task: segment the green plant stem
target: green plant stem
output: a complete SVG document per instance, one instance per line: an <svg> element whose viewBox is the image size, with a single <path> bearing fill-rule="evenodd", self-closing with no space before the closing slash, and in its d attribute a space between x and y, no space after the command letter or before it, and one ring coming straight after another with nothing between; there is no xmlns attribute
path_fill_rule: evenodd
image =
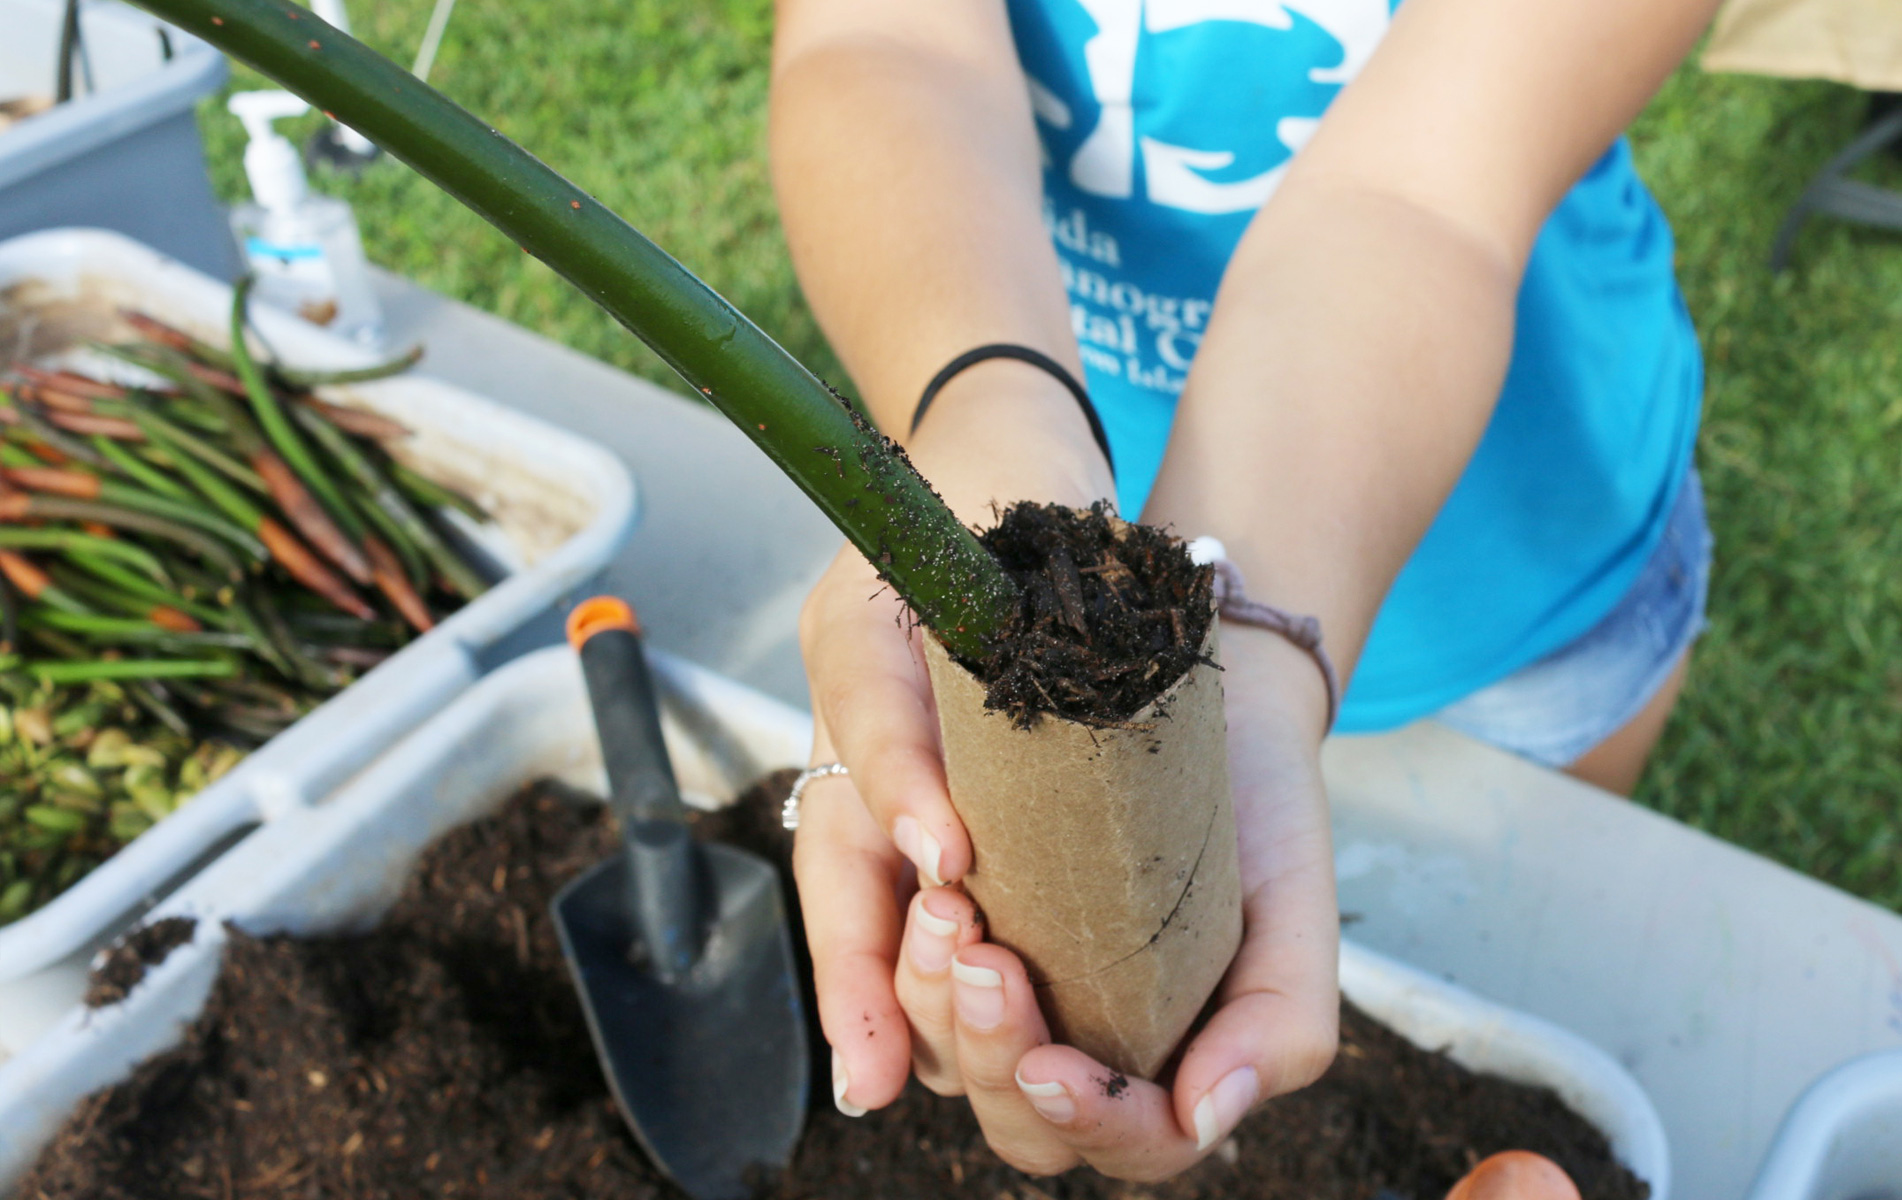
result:
<svg viewBox="0 0 1902 1200"><path fill-rule="evenodd" d="M268 642L283 661L285 675L312 687L333 689L340 684L335 673L324 664L313 659L299 650L277 605L262 602L253 607L247 599L240 604L257 636Z"/></svg>
<svg viewBox="0 0 1902 1200"><path fill-rule="evenodd" d="M31 620L99 643L154 646L182 652L202 652L209 649L249 650L249 642L241 636L224 633L186 633L165 629L141 618L51 611L35 614Z"/></svg>
<svg viewBox="0 0 1902 1200"><path fill-rule="evenodd" d="M20 633L19 628L20 606L19 601L11 584L4 576L0 574L0 656L10 655L19 648Z"/></svg>
<svg viewBox="0 0 1902 1200"><path fill-rule="evenodd" d="M410 545L420 552L452 588L465 599L473 599L488 589L479 574L448 545L409 504L364 452L352 442L348 435L315 410L301 405L295 411L296 418L319 445L335 459L367 495L365 509L391 539L401 554Z"/></svg>
<svg viewBox="0 0 1902 1200"><path fill-rule="evenodd" d="M194 502L172 500L137 488L107 480L101 482L99 498L102 502L144 512L180 524L194 527L238 548L255 561L263 561L267 556L265 548L250 532L217 513Z"/></svg>
<svg viewBox="0 0 1902 1200"><path fill-rule="evenodd" d="M178 384L182 391L172 402L193 413L193 419L202 429L238 439L240 452L244 452L243 439L251 423L236 427L229 415L235 404L228 396L189 373L181 354L162 345L90 343L94 349L157 374ZM135 391L122 401L101 400L93 402L100 412L134 420L151 440L154 426L163 429L170 439L228 477L260 494L268 492L263 479L251 468L159 414L156 396ZM193 404L207 411L199 412L192 408Z"/></svg>
<svg viewBox="0 0 1902 1200"><path fill-rule="evenodd" d="M158 441L156 434L162 434L165 441L172 443L179 452L189 454L227 478L259 495L268 495L269 488L253 469L183 428L151 411L138 411L132 417L146 432L149 440Z"/></svg>
<svg viewBox="0 0 1902 1200"><path fill-rule="evenodd" d="M31 615L43 611L50 611L82 616L93 615L93 608L54 582L41 588L37 594L29 596L33 607L25 610L25 615Z"/></svg>
<svg viewBox="0 0 1902 1200"><path fill-rule="evenodd" d="M30 432L39 440L59 451L71 459L94 466L104 466L102 457L82 440L59 429L46 419L34 405L21 403L16 408L21 420L20 428Z"/></svg>
<svg viewBox="0 0 1902 1200"><path fill-rule="evenodd" d="M248 296L254 280L249 275L239 280L234 289L231 316L231 353L236 373L242 381L266 438L328 511L351 541L361 543L365 525L293 427L281 404L250 353L246 340Z"/></svg>
<svg viewBox="0 0 1902 1200"><path fill-rule="evenodd" d="M172 455L174 468L207 500L247 531L255 533L263 519L263 511L205 465L195 460L172 440L167 433L154 424L146 429L155 446Z"/></svg>
<svg viewBox="0 0 1902 1200"><path fill-rule="evenodd" d="M243 60L404 160L568 279L656 351L686 381L719 408L816 502L955 654L978 657L1012 611L1016 590L999 566L901 455L864 419L734 308L624 221L513 143L405 71L287 0L139 0L140 5Z"/></svg>
<svg viewBox="0 0 1902 1200"><path fill-rule="evenodd" d="M116 587L123 593L143 600L148 605L165 605L176 609L208 625L228 627L232 620L224 611L193 602L108 559L98 558L81 550L67 553L66 559L75 568Z"/></svg>
<svg viewBox="0 0 1902 1200"><path fill-rule="evenodd" d="M299 668L300 659L295 660L287 654L286 649L259 620L247 597L240 597L228 606L239 629L251 638L254 651L283 676L290 679L305 680L305 675Z"/></svg>
<svg viewBox="0 0 1902 1200"><path fill-rule="evenodd" d="M152 405L124 404L112 407L139 425L150 441L156 441L155 430L183 451L190 454L233 481L260 495L268 494L268 489L261 477L248 466L159 414Z"/></svg>
<svg viewBox="0 0 1902 1200"><path fill-rule="evenodd" d="M94 436L91 444L105 459L123 473L153 492L179 501L190 501L190 492L130 450L107 438Z"/></svg>
<svg viewBox="0 0 1902 1200"><path fill-rule="evenodd" d="M33 495L29 499L26 515L35 518L92 522L145 534L178 544L194 552L223 571L227 579L235 581L244 576L238 559L224 544L194 528L148 512L106 503L46 495Z"/></svg>
<svg viewBox="0 0 1902 1200"><path fill-rule="evenodd" d="M190 723L169 701L160 687L149 680L125 680L124 684L133 700L167 728L180 737L189 737L192 732Z"/></svg>
<svg viewBox="0 0 1902 1200"><path fill-rule="evenodd" d="M393 482L410 500L429 509L451 508L478 523L486 522L490 517L467 497L430 479L402 463L391 461L390 474Z"/></svg>
<svg viewBox="0 0 1902 1200"><path fill-rule="evenodd" d="M307 389L322 386L374 381L399 374L414 366L424 357L424 347L416 345L395 358L365 367L327 371L298 369L275 363L269 367L269 373L292 388Z"/></svg>
<svg viewBox="0 0 1902 1200"><path fill-rule="evenodd" d="M231 677L238 673L237 665L229 659L97 659L54 663L28 662L24 667L45 682L60 684L88 682L96 680L116 680Z"/></svg>
<svg viewBox="0 0 1902 1200"><path fill-rule="evenodd" d="M155 555L142 547L116 539L99 537L79 531L41 527L26 527L0 524L0 549L41 549L52 550L70 556L82 554L126 563L149 575L161 585L169 580L168 574Z"/></svg>

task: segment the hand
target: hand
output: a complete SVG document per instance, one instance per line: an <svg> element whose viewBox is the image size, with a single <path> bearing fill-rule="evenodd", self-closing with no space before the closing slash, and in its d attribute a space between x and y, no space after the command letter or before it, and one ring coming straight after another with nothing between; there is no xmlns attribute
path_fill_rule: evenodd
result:
<svg viewBox="0 0 1902 1200"><path fill-rule="evenodd" d="M854 776L817 779L806 789L794 866L817 979L821 1021L835 1050L835 1091L848 1112L886 1104L898 1095L911 1069L913 1038L894 985L905 903L921 877L928 885L961 878L973 862L970 846L948 798L928 677L910 614L855 548L845 545L807 599L800 621L801 648L811 684L815 724L814 762L844 761ZM908 447L913 460L966 522L979 521L998 505L1018 497L1080 506L1113 494L1113 481L1072 396L1045 372L1019 361L997 359L974 365L953 379ZM956 1074L945 1074L919 1040L920 1077L942 1092L956 1091Z"/></svg>
<svg viewBox="0 0 1902 1200"><path fill-rule="evenodd" d="M930 884L964 874L972 855L947 793L928 678L909 612L852 546L846 545L809 596L801 620L802 650L811 675L815 730L813 761L845 761L853 775L815 779L805 790L793 861L814 966L821 1023L833 1048L834 1094L841 1109L854 1116L895 1099L912 1068L911 1035L893 983L903 920L902 904L921 878ZM939 1080L921 1063L922 1076L930 1084Z"/></svg>
<svg viewBox="0 0 1902 1200"><path fill-rule="evenodd" d="M835 1049L835 1097L853 1114L892 1101L911 1070L939 1094L967 1094L992 1146L1008 1163L1046 1174L1086 1161L1108 1175L1158 1179L1183 1170L1214 1146L1256 1101L1311 1083L1332 1059L1336 1016L1336 916L1324 796L1316 758L1324 696L1312 663L1276 636L1252 629L1223 629L1231 752L1244 893L1244 942L1220 991L1221 1008L1189 1044L1168 1088L1137 1079L1110 1088L1113 1073L1074 1049L1052 1045L1022 966L1007 950L982 943L972 906L961 892L928 884L959 879L972 858L945 789L927 677L896 600L864 601L879 585L849 550L834 564L808 604L801 634L814 677L818 761L838 755L854 775L817 781L808 789L795 861L818 978L822 1022Z"/></svg>

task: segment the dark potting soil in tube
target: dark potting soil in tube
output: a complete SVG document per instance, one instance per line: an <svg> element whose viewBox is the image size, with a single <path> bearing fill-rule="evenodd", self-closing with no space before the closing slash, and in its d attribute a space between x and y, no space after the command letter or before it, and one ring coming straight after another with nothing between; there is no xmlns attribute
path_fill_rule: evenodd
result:
<svg viewBox="0 0 1902 1200"><path fill-rule="evenodd" d="M1212 570L1192 563L1184 543L1162 529L1118 522L1101 502L1087 511L1025 502L1014 505L980 539L1019 586L1019 610L983 663L964 663L987 686L987 708L1006 713L1022 728L1046 713L1093 726L1123 726L1198 663L1212 613Z"/></svg>
<svg viewBox="0 0 1902 1200"><path fill-rule="evenodd" d="M679 1200L644 1160L610 1100L547 913L554 892L618 846L604 811L553 785L521 793L498 814L453 831L428 850L388 918L369 935L315 939L232 937L211 1001L179 1047L143 1065L130 1080L87 1099L13 1195L24 1200L473 1197L483 1200ZM1322 1083L1259 1109L1215 1156L1165 1184L1120 1184L1084 1170L1036 1179L1007 1168L987 1148L965 1100L938 1098L914 1086L897 1103L857 1121L839 1115L821 1091L793 1169L761 1184L761 1200L884 1200L897 1196L986 1200L1368 1200L1385 1191L1410 1200L1439 1200L1457 1177L1486 1155L1509 1148L1535 1149L1564 1165L1588 1200L1641 1200L1647 1189L1612 1160L1603 1137L1548 1092L1475 1076L1344 1006L1341 1055ZM790 839L776 824L790 772L757 785L733 810L700 821L705 833L787 861Z"/></svg>

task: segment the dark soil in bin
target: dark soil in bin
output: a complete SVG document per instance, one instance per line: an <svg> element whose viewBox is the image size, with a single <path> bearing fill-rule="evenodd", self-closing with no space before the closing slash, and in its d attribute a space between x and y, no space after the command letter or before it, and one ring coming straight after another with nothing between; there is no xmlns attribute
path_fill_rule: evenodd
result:
<svg viewBox="0 0 1902 1200"><path fill-rule="evenodd" d="M551 786L518 795L500 814L453 831L429 850L389 918L369 935L307 940L233 934L212 1000L181 1046L85 1102L14 1195L20 1200L296 1197L677 1200L678 1194L646 1165L608 1097L546 910L557 888L613 850L617 839L601 811ZM1084 1170L1038 1180L1006 1168L988 1151L964 1101L939 1099L915 1087L890 1108L855 1121L837 1114L821 1091L794 1168L765 1187L762 1197L843 1200L914 1196L1000 1200L1386 1200L1438 1200L1459 1175L1490 1152L1534 1148L1563 1164L1588 1200L1641 1200L1647 1189L1611 1160L1602 1136L1546 1092L1473 1076L1344 1006L1342 1054L1320 1085L1270 1104L1242 1124L1231 1145L1186 1175L1159 1185L1118 1184ZM775 821L788 774L751 791L739 808L701 821L708 834L784 857L788 840Z"/></svg>

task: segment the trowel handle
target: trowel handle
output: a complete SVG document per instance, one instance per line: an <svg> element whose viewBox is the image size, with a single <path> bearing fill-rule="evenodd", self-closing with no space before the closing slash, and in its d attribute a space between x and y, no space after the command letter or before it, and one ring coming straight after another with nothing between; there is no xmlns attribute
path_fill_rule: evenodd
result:
<svg viewBox="0 0 1902 1200"><path fill-rule="evenodd" d="M582 665L609 784L609 806L622 828L628 866L630 914L657 975L670 982L684 975L698 958L703 926L703 888L698 859L662 734L658 701L640 641L638 622L628 605L612 597L594 597L575 608L566 629Z"/></svg>

